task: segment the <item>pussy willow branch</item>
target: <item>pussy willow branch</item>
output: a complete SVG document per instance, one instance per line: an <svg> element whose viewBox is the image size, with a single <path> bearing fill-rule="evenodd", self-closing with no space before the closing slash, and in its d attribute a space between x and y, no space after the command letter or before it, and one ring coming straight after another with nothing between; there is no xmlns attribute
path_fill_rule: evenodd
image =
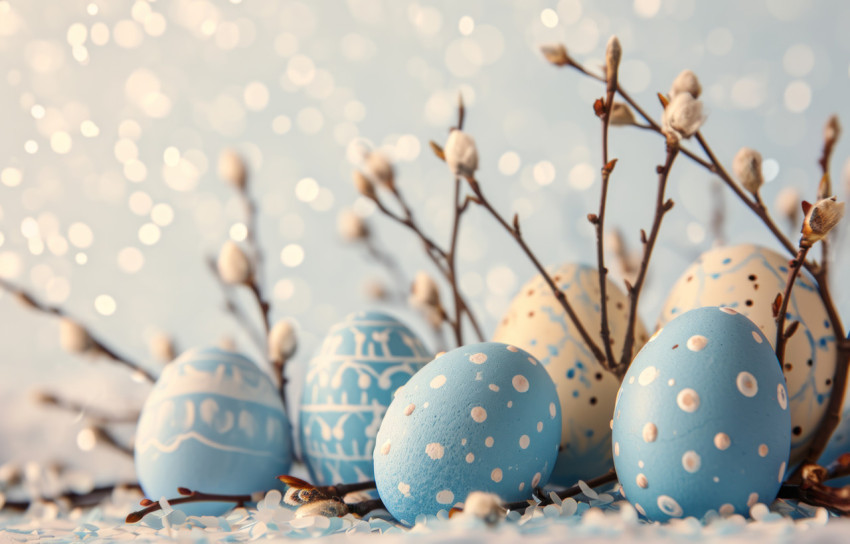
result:
<svg viewBox="0 0 850 544"><path fill-rule="evenodd" d="M463 345L462 316L462 305L460 299L461 295L458 283L456 262L457 258L457 245L461 218L467 207L467 200L462 204L460 200L461 182L460 178L456 176L454 181L453 212L453 222L450 240L450 245L447 257L447 262L453 297L454 315L452 323L455 337L459 346ZM460 123L462 123L462 112L460 115Z"/></svg>
<svg viewBox="0 0 850 544"><path fill-rule="evenodd" d="M239 304L233 299L231 286L223 282L220 276L215 259L209 256L205 260L208 268L220 287L225 300L225 310L233 316L235 320L243 329L261 352L265 353L266 347L265 343L262 339L261 333L251 325L252 321L243 310Z"/></svg>
<svg viewBox="0 0 850 544"><path fill-rule="evenodd" d="M114 362L127 368L151 383L156 381L156 377L150 372L138 364L108 346L105 342L94 335L90 329L83 327L92 343L94 352L102 354ZM67 311L59 307L46 305L36 300L33 296L23 289L14 285L6 280L0 279L0 288L20 298L24 304L40 312L53 315L60 318L68 318L83 326L78 320L69 315Z"/></svg>
<svg viewBox="0 0 850 544"><path fill-rule="evenodd" d="M541 275L559 302L578 332L585 344L599 363L607 368L607 360L603 352L593 340L579 319L564 293L556 284L550 275L537 258L525 241L520 231L518 216L514 215L514 223L512 227L491 204L484 195L477 180L471 177L466 177L467 181L475 196L474 202L485 208L490 214L514 239Z"/></svg>
<svg viewBox="0 0 850 544"><path fill-rule="evenodd" d="M125 444L113 434L110 430L103 426L99 425L96 425L90 428L95 434L97 443L101 443L114 450L132 459L134 456L134 450L132 446Z"/></svg>
<svg viewBox="0 0 850 544"><path fill-rule="evenodd" d="M817 199L820 200L831 196L831 190L830 167L831 158L833 153L834 147L838 139L838 120L837 116L832 116L827 122L827 129L825 132L821 155L818 161L821 171L822 176L818 189ZM829 274L830 260L829 253L830 245L829 234L821 240L821 270L823 282L828 285L829 283ZM832 135L828 134L831 127L834 132Z"/></svg>
<svg viewBox="0 0 850 544"><path fill-rule="evenodd" d="M253 502L259 499L258 494L213 494L190 490L185 488L179 488L178 491L182 496L178 498L168 499L168 503L173 506L181 504L197 502L232 502L236 507L241 506L249 502ZM125 520L126 523L136 523L140 521L148 514L162 509L162 505L149 499L143 499L142 504L148 507L128 514Z"/></svg>
<svg viewBox="0 0 850 544"><path fill-rule="evenodd" d="M788 337L784 325L787 312L788 304L792 294L792 290L810 248L810 244L800 248L795 258L791 261L785 288L779 310L775 318L777 326L775 344L775 352L781 367L784 367L784 363L785 349Z"/></svg>
<svg viewBox="0 0 850 544"><path fill-rule="evenodd" d="M55 407L75 415L82 414L87 419L96 424L120 424L137 423L139 415L139 412L130 412L126 414L115 414L91 407L82 403L59 396L53 393L43 392L38 392L35 396L36 401L47 406Z"/></svg>
<svg viewBox="0 0 850 544"><path fill-rule="evenodd" d="M618 369L618 376L622 378L632 358L634 346L636 324L637 320L639 298L646 278L650 260L658 235L663 217L673 206L673 200L665 200L666 186L673 163L679 152L678 142L672 142L668 140L665 164L658 169L658 185L655 212L651 229L648 238L642 237L644 248L643 255L637 276L634 285L629 287L629 314L620 365Z"/></svg>
<svg viewBox="0 0 850 544"><path fill-rule="evenodd" d="M586 481L587 486L592 489L607 484L612 483L617 481L616 470L612 469L603 475L596 477ZM562 500L568 498L581 494L584 490L577 484L562 491L554 493ZM519 501L518 502L508 503L503 505L508 511L523 511L530 506L529 501ZM536 506L546 506L554 502L550 495L539 493L538 489L538 495L541 500Z"/></svg>
<svg viewBox="0 0 850 544"><path fill-rule="evenodd" d="M139 483L121 483L97 487L86 493L78 493L71 491L66 492L54 497L40 498L38 502L55 503L69 501L72 507L80 507L93 506L99 504L102 500L110 495L114 490L119 488L130 489L140 489ZM1 509L26 510L32 505L32 501L6 501Z"/></svg>

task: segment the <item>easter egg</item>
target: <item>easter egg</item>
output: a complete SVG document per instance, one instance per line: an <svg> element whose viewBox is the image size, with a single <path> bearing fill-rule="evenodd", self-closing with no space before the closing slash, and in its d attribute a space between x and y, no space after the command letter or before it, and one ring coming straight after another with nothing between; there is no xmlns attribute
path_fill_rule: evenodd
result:
<svg viewBox="0 0 850 544"><path fill-rule="evenodd" d="M556 385L562 414L561 450L551 478L551 482L570 487L578 480L604 474L613 466L611 451L610 416L619 385L618 378L602 368L585 344L542 276L538 275L526 284L515 297L493 337L494 341L515 345L529 352L543 364ZM568 264L550 271L553 279L566 296L584 327L600 345L599 336L601 314L598 271L586 265ZM613 349L616 356L620 356L628 320L628 297L612 282L607 280L608 314ZM633 354L637 353L647 339L646 329L637 317Z"/></svg>
<svg viewBox="0 0 850 544"><path fill-rule="evenodd" d="M317 355L310 362L307 369L300 414L300 433L303 456L315 484L325 485L373 480L372 454L378 428L395 391L432 358L421 341L407 326L392 316L377 312L361 312L349 315L345 320L330 329Z"/></svg>
<svg viewBox="0 0 850 544"><path fill-rule="evenodd" d="M689 311L673 320L653 336L632 362L619 393L613 416L614 464L626 497L640 513L655 521L687 516L701 517L711 510L724 514L748 514L750 506L758 502L770 504L776 496L788 466L791 430L788 393L777 359L766 337L749 319L729 308L708 307Z"/></svg>
<svg viewBox="0 0 850 544"><path fill-rule="evenodd" d="M845 394L845 402L840 422L834 431L827 445L818 462L820 466L827 466L837 460L839 456L850 452L850 402L850 395ZM834 487L842 487L850 485L850 475L828 481L827 485Z"/></svg>
<svg viewBox="0 0 850 544"><path fill-rule="evenodd" d="M713 249L701 255L695 263L689 267L673 287L663 309L658 325L663 326L678 315L691 309L706 306L721 306L734 308L752 320L766 336L771 345L775 344L776 328L772 307L775 296L784 292L788 274L789 256L779 254L769 249L748 244ZM792 465L802 460L827 407L835 368L837 347L826 309L810 274L803 270L795 283L788 305L786 325L797 320L800 324L798 330L787 342L783 370L786 378L790 402L792 426L791 461Z"/></svg>
<svg viewBox="0 0 850 544"><path fill-rule="evenodd" d="M276 477L288 471L292 460L291 428L276 388L269 378L251 361L236 353L211 348L188 351L165 367L143 407L137 428L135 444L135 464L139 481L146 496L153 500L176 497L178 486L210 493L245 494L271 489L279 485ZM180 509L190 515L217 515L233 507L233 503L214 503L200 502L181 505Z"/></svg>
<svg viewBox="0 0 850 544"><path fill-rule="evenodd" d="M490 342L463 346L438 357L413 376L397 393L378 432L374 455L376 488L389 512L404 525L412 525L419 514L433 514L462 503L471 491L484 491L497 494L506 502L529 499L535 487L546 484L555 463L560 438L561 414L554 384L542 365L528 353L514 346Z"/></svg>

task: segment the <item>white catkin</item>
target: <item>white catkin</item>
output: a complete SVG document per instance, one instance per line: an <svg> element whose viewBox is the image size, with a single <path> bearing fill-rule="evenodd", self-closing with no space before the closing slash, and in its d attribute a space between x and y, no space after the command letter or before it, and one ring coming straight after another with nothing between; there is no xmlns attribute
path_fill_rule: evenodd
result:
<svg viewBox="0 0 850 544"><path fill-rule="evenodd" d="M446 143L444 150L445 160L451 171L458 176L473 176L478 167L478 154L476 145L474 139L468 134L460 130L452 130Z"/></svg>
<svg viewBox="0 0 850 544"><path fill-rule="evenodd" d="M227 241L222 247L218 257L217 266L220 277L225 283L232 284L249 284L251 277L251 267L247 257L240 247L234 241Z"/></svg>

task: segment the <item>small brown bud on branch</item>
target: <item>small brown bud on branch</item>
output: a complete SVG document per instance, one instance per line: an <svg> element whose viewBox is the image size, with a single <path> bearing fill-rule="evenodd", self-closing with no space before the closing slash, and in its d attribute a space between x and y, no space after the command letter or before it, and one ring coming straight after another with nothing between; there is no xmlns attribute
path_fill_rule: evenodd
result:
<svg viewBox="0 0 850 544"><path fill-rule="evenodd" d="M247 170L243 158L235 151L231 149L226 149L219 154L218 169L219 176L226 182L235 188L240 190L244 189L247 183Z"/></svg>
<svg viewBox="0 0 850 544"><path fill-rule="evenodd" d="M614 102L611 108L609 120L609 124L613 126L622 126L633 125L637 122L631 109L625 104L621 102Z"/></svg>
<svg viewBox="0 0 850 544"><path fill-rule="evenodd" d="M772 305L772 311L774 319L778 317L782 302L782 293L777 293Z"/></svg>
<svg viewBox="0 0 850 544"><path fill-rule="evenodd" d="M805 216L801 230L802 234L801 246L810 246L824 238L838 223L844 215L845 202L837 202L836 196L833 196L822 200L813 205L804 201L802 205Z"/></svg>
<svg viewBox="0 0 850 544"><path fill-rule="evenodd" d="M617 36L612 36L609 40L606 49L606 77L609 90L613 89L616 90L618 69L622 56L622 48Z"/></svg>
<svg viewBox="0 0 850 544"><path fill-rule="evenodd" d="M376 194L374 186L372 183L362 172L355 170L353 173L353 182L356 190L363 196L372 200L376 200Z"/></svg>
<svg viewBox="0 0 850 544"><path fill-rule="evenodd" d="M429 144L433 152L441 161L446 161L445 154L442 147L434 141L429 141Z"/></svg>
<svg viewBox="0 0 850 544"><path fill-rule="evenodd" d="M599 222L598 216L594 213L588 213L587 215L587 219L591 224L595 225Z"/></svg>

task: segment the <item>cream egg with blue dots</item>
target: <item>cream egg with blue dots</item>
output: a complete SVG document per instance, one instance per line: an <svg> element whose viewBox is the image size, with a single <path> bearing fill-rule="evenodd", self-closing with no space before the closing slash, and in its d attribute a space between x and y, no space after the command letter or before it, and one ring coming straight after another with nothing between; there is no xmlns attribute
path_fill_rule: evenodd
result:
<svg viewBox="0 0 850 544"><path fill-rule="evenodd" d="M552 483L567 486L574 485L577 480L606 472L613 466L611 455L610 415L619 385L617 378L602 367L584 343L580 335L542 276L537 275L522 287L515 297L493 337L494 341L515 345L527 351L539 360L550 374L557 388L562 415L561 447L557 463L551 478ZM568 299L579 320L591 334L600 330L601 318L599 275L595 268L579 264L566 264L550 269L550 275ZM621 353L628 322L629 299L614 282L607 280L608 312L612 348L617 356ZM635 335L634 354L642 347L648 336L641 320L637 317Z"/></svg>
<svg viewBox="0 0 850 544"><path fill-rule="evenodd" d="M788 466L791 435L791 420L785 381L775 354L759 329L752 321L730 308L707 307L689 311L668 323L636 356L625 377L614 411L613 421L614 465L626 496L636 509L651 520L660 521L688 516L701 517L710 510L746 515L754 502L771 503L776 496Z"/></svg>
<svg viewBox="0 0 850 544"><path fill-rule="evenodd" d="M528 353L511 345L487 342L464 346L442 355L417 372L397 394L387 411L377 435L374 468L378 492L389 512L404 525L412 525L419 514L435 514L463 502L469 492L478 490L495 493L507 502L528 499L536 487L547 483L557 458L561 428L561 415L556 388L544 367Z"/></svg>
<svg viewBox="0 0 850 544"><path fill-rule="evenodd" d="M769 249L749 244L715 248L703 254L689 267L671 289L659 320L660 327L690 309L708 306L722 306L738 311L754 322L763 335L752 335L756 342L765 341L772 346L775 342L776 328L773 312L773 302L778 293L785 291L790 255L781 255ZM791 463L796 463L802 459L826 410L831 392L836 359L836 338L823 303L811 275L804 269L795 283L787 310L786 323L799 322L799 328L787 342L783 370L787 383L787 396L790 406L792 424Z"/></svg>

